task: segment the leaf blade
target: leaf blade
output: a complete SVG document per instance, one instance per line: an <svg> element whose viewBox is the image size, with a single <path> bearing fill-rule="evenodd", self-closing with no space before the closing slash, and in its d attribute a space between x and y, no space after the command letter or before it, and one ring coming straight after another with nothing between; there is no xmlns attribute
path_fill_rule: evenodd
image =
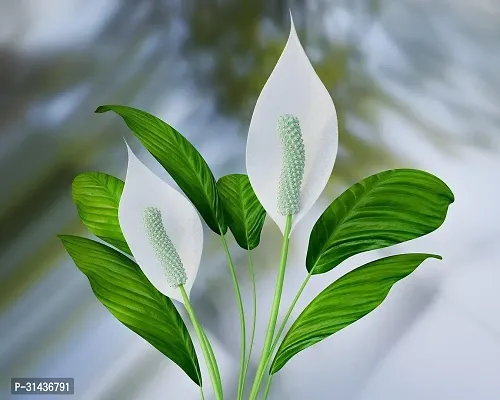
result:
<svg viewBox="0 0 500 400"><path fill-rule="evenodd" d="M380 305L387 296L393 285L410 274L424 261L429 258L441 259L439 255L414 253L391 256L373 261L355 269L335 281L314 298L299 316L288 331L277 352L270 369L270 374L276 373L297 353L321 341L353 323L368 314Z"/></svg>
<svg viewBox="0 0 500 400"><path fill-rule="evenodd" d="M166 170L185 194L189 198L211 230L218 234L224 234L227 230L227 226L224 220L224 214L217 191L215 179L208 165L201 155L191 143L175 129L160 119L144 111L130 107L118 105L104 105L96 108L96 113L101 113L112 111L121 116L126 124L143 145L157 160Z"/></svg>
<svg viewBox="0 0 500 400"><path fill-rule="evenodd" d="M217 182L217 186L222 202L225 214L225 219L239 246L250 251L260 244L260 238L266 215L265 211L254 192L247 175L243 174L231 174L220 178Z"/></svg>
<svg viewBox="0 0 500 400"><path fill-rule="evenodd" d="M180 315L171 300L159 292L147 279L137 264L128 257L105 245L86 238L67 235L59 235L66 250L82 273L85 274L97 299L122 323L147 341L167 357L177 364L196 384L201 385L201 374L195 350L188 331Z"/></svg>
<svg viewBox="0 0 500 400"><path fill-rule="evenodd" d="M72 184L72 196L80 218L84 225L94 234L98 237L127 254L132 255L121 230L118 219L118 208L120 199L124 186L124 182L113 176L99 172L86 172L76 176Z"/></svg>
<svg viewBox="0 0 500 400"><path fill-rule="evenodd" d="M329 271L351 256L367 251L379 249L414 239L436 230L444 221L449 206L454 200L453 194L446 184L433 175L423 171L411 169L396 169L382 172L366 178L352 186L334 200L317 221L311 233L306 261L306 269L314 274L321 274Z"/></svg>

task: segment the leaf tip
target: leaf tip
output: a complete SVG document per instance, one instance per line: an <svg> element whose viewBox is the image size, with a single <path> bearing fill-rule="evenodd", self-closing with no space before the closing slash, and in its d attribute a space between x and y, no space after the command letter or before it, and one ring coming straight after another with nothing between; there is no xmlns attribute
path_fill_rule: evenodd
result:
<svg viewBox="0 0 500 400"><path fill-rule="evenodd" d="M449 197L450 203L448 204L450 204L454 203L455 199L455 196L452 190L448 186L449 193Z"/></svg>
<svg viewBox="0 0 500 400"><path fill-rule="evenodd" d="M62 243L65 248L71 237L71 235L61 234L57 234L59 235L56 235L58 239L60 239Z"/></svg>
<svg viewBox="0 0 500 400"><path fill-rule="evenodd" d="M96 108L95 113L104 113L111 110L110 106L106 105L101 105Z"/></svg>

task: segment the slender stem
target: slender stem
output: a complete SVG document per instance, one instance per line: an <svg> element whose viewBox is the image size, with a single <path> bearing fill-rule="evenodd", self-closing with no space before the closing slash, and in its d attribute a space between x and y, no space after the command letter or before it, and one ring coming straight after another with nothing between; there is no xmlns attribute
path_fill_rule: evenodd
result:
<svg viewBox="0 0 500 400"><path fill-rule="evenodd" d="M253 311L252 322L252 329L250 342L248 355L247 356L246 363L243 376L242 396L244 391L244 386L251 358L255 334L256 325L257 309L257 300L256 289L255 272L251 252L251 250L247 250L248 262L251 276L252 284Z"/></svg>
<svg viewBox="0 0 500 400"><path fill-rule="evenodd" d="M265 371L267 363L269 358L269 354L272 344L278 316L284 280L285 274L289 243L289 239L292 223L292 215L287 215L280 264L276 284L273 302L270 315L267 332L265 337L264 346L262 351L255 378L251 391L249 399L252 400L256 400L258 395L259 390Z"/></svg>
<svg viewBox="0 0 500 400"><path fill-rule="evenodd" d="M272 354L278 343L279 339L283 332L285 328L289 318L296 304L307 284L313 273L309 273L303 282L297 293L286 314L281 324L277 334L272 345L271 350L269 355L269 359L271 358Z"/></svg>
<svg viewBox="0 0 500 400"><path fill-rule="evenodd" d="M272 382L272 380L274 375L270 375L267 382L264 395L263 400L267 400L270 389Z"/></svg>
<svg viewBox="0 0 500 400"><path fill-rule="evenodd" d="M202 386L200 384L199 388L200 388L201 399L204 400L205 400L205 398Z"/></svg>
<svg viewBox="0 0 500 400"><path fill-rule="evenodd" d="M312 270L307 276L303 282L291 304L286 314L274 339L268 358L266 365L268 364L276 347L291 314L296 304L307 284L312 275ZM263 400L267 400L271 385L274 374L271 374L268 379L266 386Z"/></svg>
<svg viewBox="0 0 500 400"><path fill-rule="evenodd" d="M221 378L217 365L217 362L214 355L213 351L209 351L210 363L211 361L212 366L215 366L214 370L218 381L222 388ZM202 328L201 332L203 335L203 339L207 347L211 350L210 342L209 341L204 330Z"/></svg>
<svg viewBox="0 0 500 400"><path fill-rule="evenodd" d="M230 272L232 279L238 306L240 319L241 337L241 347L240 366L238 382L238 400L242 399L243 393L243 378L245 365L246 347L246 343L245 318L242 299L240 290L234 266L225 237L221 232L221 238L226 255Z"/></svg>
<svg viewBox="0 0 500 400"><path fill-rule="evenodd" d="M218 368L213 351L204 331L195 314L183 285L180 285L179 289L183 298L184 305L193 325L201 347L208 369L214 390L214 393L217 400L223 400L223 393Z"/></svg>

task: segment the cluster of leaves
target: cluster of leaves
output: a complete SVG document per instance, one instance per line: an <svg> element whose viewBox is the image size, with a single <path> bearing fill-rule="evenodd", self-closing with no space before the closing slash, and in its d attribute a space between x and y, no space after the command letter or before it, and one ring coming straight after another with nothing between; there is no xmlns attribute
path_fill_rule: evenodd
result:
<svg viewBox="0 0 500 400"><path fill-rule="evenodd" d="M113 247L80 237L62 235L61 239L77 266L88 278L96 296L116 318L150 343L185 371L194 382L201 386L201 375L197 358L189 333L172 301L152 286L133 259L118 222L118 207L124 184L120 179L100 172L88 172L76 177L73 184L73 198L82 221L92 233ZM311 233L307 252L306 267L311 276L326 273L350 257L366 251L384 248L428 234L443 224L449 206L454 200L451 190L438 178L426 172L413 169L394 169L375 174L356 183L334 200L317 221ZM102 106L96 112L113 111L120 116L146 149L159 161L194 205L208 226L217 234L224 235L229 228L241 248L252 250L258 246L266 213L259 202L245 174L229 174L216 181L207 163L190 142L168 124L143 111L123 106ZM327 287L308 305L291 326L276 352L270 368L270 374L276 373L298 352L322 340L363 317L381 304L394 284L410 274L427 258L441 258L431 254L401 254L376 260L353 270Z"/></svg>

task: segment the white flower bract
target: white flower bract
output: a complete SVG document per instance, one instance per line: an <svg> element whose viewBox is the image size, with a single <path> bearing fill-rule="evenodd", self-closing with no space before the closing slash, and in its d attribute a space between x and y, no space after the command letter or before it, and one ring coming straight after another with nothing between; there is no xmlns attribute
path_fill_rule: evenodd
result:
<svg viewBox="0 0 500 400"><path fill-rule="evenodd" d="M183 302L183 298L178 287L181 283L189 296L198 271L202 253L203 239L202 223L195 208L186 197L158 177L141 162L127 145L128 153L128 165L125 183L119 205L118 214L120 226L134 258L146 276L157 289L168 297Z"/></svg>
<svg viewBox="0 0 500 400"><path fill-rule="evenodd" d="M287 43L275 67L260 94L253 113L249 129L246 152L246 165L249 178L256 195L268 214L284 233L286 218L282 211L293 212L292 229L312 207L323 191L330 177L337 154L338 140L337 116L333 102L327 90L317 75L299 41L293 22L291 20L291 29ZM285 150L276 131L277 120L286 115L293 116L294 123L299 123L304 152ZM297 187L301 175L300 193L291 197L289 205L279 194L284 184L282 178L285 163L295 165L297 179L293 181L293 188ZM294 155L294 160L285 160L289 155Z"/></svg>

